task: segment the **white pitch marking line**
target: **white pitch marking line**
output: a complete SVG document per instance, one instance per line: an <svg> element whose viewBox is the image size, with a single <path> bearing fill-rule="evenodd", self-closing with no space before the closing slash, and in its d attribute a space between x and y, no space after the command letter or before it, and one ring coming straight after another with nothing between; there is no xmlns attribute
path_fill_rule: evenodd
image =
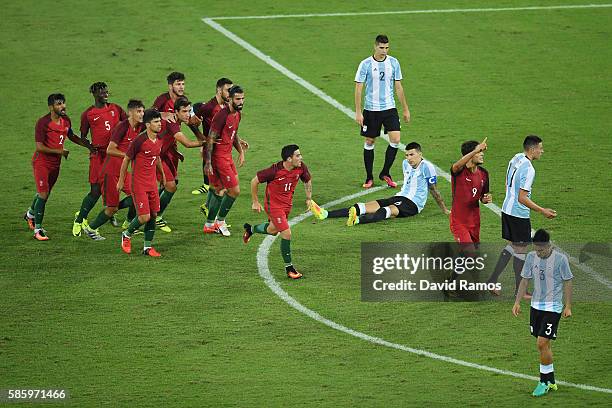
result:
<svg viewBox="0 0 612 408"><path fill-rule="evenodd" d="M207 19L216 20L233 20L256 19L270 19L293 18L328 17L359 16L384 15L419 14L463 13L495 12L508 11L553 10L607 8L612 7L612 4L586 4L584 5L569 5L547 6L508 7L500 8L492 8L436 9L414 10L387 11L375 12L355 12L333 13L290 14L284 15L268 15L246 16L228 16L210 17Z"/></svg>
<svg viewBox="0 0 612 408"><path fill-rule="evenodd" d="M523 374L469 362L394 343L351 329L325 318L316 312L304 306L282 289L269 270L268 261L268 255L272 244L277 237L268 235L259 246L257 256L258 271L266 284L275 294L292 307L315 320L320 322L332 328L346 333L369 342L455 364L519 378L537 381L539 378ZM354 112L305 80L292 72L242 39L209 18L203 18L203 22L215 29L285 75L346 114L352 119ZM324 205L328 207L383 189L385 187L379 187L375 189L366 190L338 199ZM612 393L612 389L602 388L584 384L578 384L561 381L556 382L560 384L581 389L608 393ZM295 225L312 214L306 213L290 219L290 225ZM451 177L446 173L438 168L442 176Z"/></svg>

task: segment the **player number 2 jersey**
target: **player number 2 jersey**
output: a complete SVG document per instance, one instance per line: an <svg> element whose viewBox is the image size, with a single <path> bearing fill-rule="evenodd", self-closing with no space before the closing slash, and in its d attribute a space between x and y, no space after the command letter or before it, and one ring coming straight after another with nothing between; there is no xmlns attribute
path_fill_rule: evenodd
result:
<svg viewBox="0 0 612 408"><path fill-rule="evenodd" d="M66 116L60 116L58 124L51 119L51 115L50 113L38 119L35 129L35 141L41 143L45 146L52 149L64 149L64 143L68 136L68 134L72 132L70 119ZM61 162L61 156L58 155L35 152L32 158L32 161L55 166L59 166Z"/></svg>
<svg viewBox="0 0 612 408"><path fill-rule="evenodd" d="M358 67L355 78L355 82L360 83L365 83L365 100L364 109L370 111L381 111L395 108L394 91L395 81L403 80L399 61L395 58L388 55L384 61L377 61L371 56L363 60Z"/></svg>
<svg viewBox="0 0 612 408"><path fill-rule="evenodd" d="M285 169L281 160L268 168L258 172L257 177L260 183L267 183L265 195L265 200L264 207L266 211L273 209L281 209L290 210L292 206L292 201L294 192L299 180L307 182L312 178L306 165L303 162L300 167L290 170Z"/></svg>

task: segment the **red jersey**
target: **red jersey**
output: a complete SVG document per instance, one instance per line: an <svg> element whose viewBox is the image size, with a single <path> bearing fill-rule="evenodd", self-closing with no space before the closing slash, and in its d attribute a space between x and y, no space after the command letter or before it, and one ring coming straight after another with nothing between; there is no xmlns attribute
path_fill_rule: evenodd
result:
<svg viewBox="0 0 612 408"><path fill-rule="evenodd" d="M35 141L41 143L45 146L52 149L64 149L64 143L69 134L73 133L71 127L71 120L66 116L60 116L58 124L51 119L51 113L48 113L37 121L35 129ZM59 166L61 162L61 156L59 155L35 152L32 158L33 161L48 165Z"/></svg>
<svg viewBox="0 0 612 408"><path fill-rule="evenodd" d="M153 108L160 112L169 112L174 113L174 102L171 98L169 91L158 96L155 100L153 104Z"/></svg>
<svg viewBox="0 0 612 408"><path fill-rule="evenodd" d="M208 136L213 117L222 109L224 105L218 103L216 97L214 97L204 104L201 104L194 112L196 116L202 118L203 134L206 136Z"/></svg>
<svg viewBox="0 0 612 408"><path fill-rule="evenodd" d="M451 213L451 223L469 226L480 225L480 220L479 201L483 195L489 193L489 181L488 172L483 168L478 165L475 173L465 167L458 173L452 175L451 185L453 199Z"/></svg>
<svg viewBox="0 0 612 408"><path fill-rule="evenodd" d="M292 170L286 170L283 165L283 161L279 161L268 168L260 171L256 174L260 183L267 182L264 207L267 212L271 209L285 209L290 210L292 206L292 201L294 192L299 180L306 182L310 181L311 176L307 167L304 163L299 167Z"/></svg>
<svg viewBox="0 0 612 408"><path fill-rule="evenodd" d="M162 121L162 128L159 134L158 133L158 138L162 141L161 154L162 156L166 156L173 153L178 152L177 143L174 137L175 133L181 132L181 123L177 122L173 123L163 120Z"/></svg>
<svg viewBox="0 0 612 408"><path fill-rule="evenodd" d="M157 160L160 160L159 156L161 151L162 142L158 139L150 140L145 131L139 134L131 143L126 153L127 157L132 161L132 191L157 191L157 175L156 177Z"/></svg>
<svg viewBox="0 0 612 408"><path fill-rule="evenodd" d="M232 152L233 142L237 132L241 117L241 113L238 111L231 113L228 107L223 106L212 119L210 130L215 132L219 136L215 142L212 154L212 159L219 159L232 160Z"/></svg>
<svg viewBox="0 0 612 408"><path fill-rule="evenodd" d="M113 103L109 103L101 108L97 108L91 105L81 116L81 125L80 129L81 135L84 138L91 129L91 141L95 147L102 148L107 147L111 137L111 132L115 125L121 121L126 120L127 116L123 109L118 105Z"/></svg>
<svg viewBox="0 0 612 408"><path fill-rule="evenodd" d="M120 122L113 128L112 132L111 141L115 143L121 152L126 153L131 143L139 134L145 130L144 124L138 123L134 129L130 124L128 119ZM123 159L120 157L116 157L111 155L107 155L104 167L104 173L110 175L119 176Z"/></svg>

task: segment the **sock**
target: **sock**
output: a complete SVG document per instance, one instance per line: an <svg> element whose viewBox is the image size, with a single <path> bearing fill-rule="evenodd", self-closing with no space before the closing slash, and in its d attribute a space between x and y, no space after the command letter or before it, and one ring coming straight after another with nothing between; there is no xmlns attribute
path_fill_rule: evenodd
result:
<svg viewBox="0 0 612 408"><path fill-rule="evenodd" d="M272 234L268 234L267 229L270 223L268 222L263 222L265 223L258 224L252 227L252 229L253 233L264 234L270 235Z"/></svg>
<svg viewBox="0 0 612 408"><path fill-rule="evenodd" d="M358 217L360 215L366 214L366 208L365 203L357 203L353 206L356 208Z"/></svg>
<svg viewBox="0 0 612 408"><path fill-rule="evenodd" d="M135 231L137 229L142 225L139 220L137 216L131 220L131 221L126 231L125 232L127 236L131 236ZM154 219L153 222L155 221Z"/></svg>
<svg viewBox="0 0 612 408"><path fill-rule="evenodd" d="M27 212L28 216L32 215L30 216L33 216L29 218L32 218L34 217L34 208L37 200L39 196L37 195L39 194L35 194L33 201L31 205L28 209Z"/></svg>
<svg viewBox="0 0 612 408"><path fill-rule="evenodd" d="M548 365L540 364L540 382L547 383L549 382L554 384L555 383L554 378L554 368L552 363Z"/></svg>
<svg viewBox="0 0 612 408"><path fill-rule="evenodd" d="M361 215L359 218L359 224L364 224L377 222L391 217L391 210L387 207L383 207L378 209L375 213Z"/></svg>
<svg viewBox="0 0 612 408"><path fill-rule="evenodd" d="M349 213L349 208L340 208L342 209L330 210L328 212L328 218L344 218L348 217Z"/></svg>
<svg viewBox="0 0 612 408"><path fill-rule="evenodd" d="M368 145L367 142L364 146L363 156L364 160L364 164L366 172L366 180L373 180L373 174L374 152L374 145Z"/></svg>
<svg viewBox="0 0 612 408"><path fill-rule="evenodd" d="M80 211L76 219L76 223L82 223L83 219L87 218L88 214L95 205L99 198L99 196L92 196L91 193L88 193L83 200L81 206Z"/></svg>
<svg viewBox="0 0 612 408"><path fill-rule="evenodd" d="M208 207L209 211L207 219L207 223L213 224L219 211L222 199L220 196L215 193L213 189L209 189L209 194L210 198Z"/></svg>
<svg viewBox="0 0 612 408"><path fill-rule="evenodd" d="M207 174L205 174L203 178L203 180L204 184L209 185L210 185L209 178Z"/></svg>
<svg viewBox="0 0 612 408"><path fill-rule="evenodd" d="M506 267L508 263L512 257L512 253L508 249L509 245L503 249L498 260L493 273L489 279L488 278L488 283L497 283L499 277Z"/></svg>
<svg viewBox="0 0 612 408"><path fill-rule="evenodd" d="M291 257L291 250L290 246L291 242L292 241L281 238L280 246L281 252L281 254L286 265L290 265L292 264Z"/></svg>
<svg viewBox="0 0 612 408"><path fill-rule="evenodd" d="M47 201L41 198L42 197L38 197L35 201L34 207L35 223L35 228L38 229L42 228L42 221L43 221L46 202Z"/></svg>
<svg viewBox="0 0 612 408"><path fill-rule="evenodd" d="M236 198L232 197L228 194L226 193L223 197L220 204L220 210L219 208L217 219L220 221L224 221L226 217L233 205L236 199Z"/></svg>
<svg viewBox="0 0 612 408"><path fill-rule="evenodd" d="M525 254L515 254L513 260L513 267L515 275L515 295L516 295L520 283L522 279L521 274L525 260Z"/></svg>
<svg viewBox="0 0 612 408"><path fill-rule="evenodd" d="M128 197L125 197L119 202L118 209L128 208L132 206L133 204L133 200L131 196L126 196Z"/></svg>
<svg viewBox="0 0 612 408"><path fill-rule="evenodd" d="M104 210L102 210L97 216L93 222L89 223L91 229L95 230L99 228L99 227L107 222L111 217L110 217L106 214Z"/></svg>
<svg viewBox="0 0 612 408"><path fill-rule="evenodd" d="M155 219L156 218L152 217L151 218L145 225L144 232L144 249L150 248L152 245L152 243L155 231Z"/></svg>
<svg viewBox="0 0 612 408"><path fill-rule="evenodd" d="M387 147L385 154L385 160L384 165L379 177L388 175L390 174L390 170L394 162L398 149L397 145L396 144L392 144L390 143Z"/></svg>
<svg viewBox="0 0 612 408"><path fill-rule="evenodd" d="M136 216L137 218L136 210L132 202L132 205L129 207L127 217L128 222L132 221Z"/></svg>
<svg viewBox="0 0 612 408"><path fill-rule="evenodd" d="M160 210L157 215L161 217L164 211L167 207L172 199L174 193L170 192L167 190L163 190L161 194L160 195Z"/></svg>

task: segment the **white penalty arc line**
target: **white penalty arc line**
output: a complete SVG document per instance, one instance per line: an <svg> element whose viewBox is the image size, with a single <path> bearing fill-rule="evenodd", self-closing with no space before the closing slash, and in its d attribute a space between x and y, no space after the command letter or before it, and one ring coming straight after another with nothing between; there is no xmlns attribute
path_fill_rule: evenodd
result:
<svg viewBox="0 0 612 408"><path fill-rule="evenodd" d="M432 14L455 13L474 13L493 12L549 10L578 9L611 8L612 4L585 4L583 5L568 5L546 6L505 7L499 8L463 8L441 9L407 10L391 11L369 12L350 12L328 13L289 14L281 15L265 15L243 16L229 16L209 17L209 19L216 20L234 20L257 19L271 19L294 18L329 17L362 16L389 15L418 14Z"/></svg>
<svg viewBox="0 0 612 408"><path fill-rule="evenodd" d="M277 237L268 235L259 246L257 256L258 272L268 287L279 297L293 308L313 319L330 327L374 344L378 344L387 347L463 366L504 375L535 381L540 379L537 377L469 362L387 341L349 328L328 319L301 304L282 289L271 273L268 264L268 255L272 244ZM352 119L354 112L336 100L286 68L210 18L203 18L202 21L274 68L346 114ZM333 201L324 205L326 207L335 205L380 190L386 187L380 187L373 189L365 190ZM604 388L583 384L579 384L562 381L556 381L560 384L585 390L612 393L612 389ZM294 225L302 221L312 214L307 213L290 219L290 225ZM450 175L436 166L436 170L449 181Z"/></svg>

